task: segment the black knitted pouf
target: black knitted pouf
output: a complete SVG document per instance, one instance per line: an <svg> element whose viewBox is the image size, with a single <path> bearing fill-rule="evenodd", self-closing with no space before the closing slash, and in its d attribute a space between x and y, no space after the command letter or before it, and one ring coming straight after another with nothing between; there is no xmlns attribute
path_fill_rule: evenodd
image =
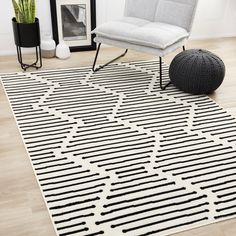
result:
<svg viewBox="0 0 236 236"><path fill-rule="evenodd" d="M223 81L225 74L225 66L223 62L219 57L212 53L206 50L198 49L194 49L188 50L182 52L175 57L172 62L169 69L169 74L171 81L176 87L185 92L196 94L207 94L212 92L220 86Z"/></svg>

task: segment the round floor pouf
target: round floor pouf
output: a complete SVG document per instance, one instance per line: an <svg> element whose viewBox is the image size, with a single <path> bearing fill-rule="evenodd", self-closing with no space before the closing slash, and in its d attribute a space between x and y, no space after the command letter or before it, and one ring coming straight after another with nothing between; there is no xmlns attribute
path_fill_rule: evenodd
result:
<svg viewBox="0 0 236 236"><path fill-rule="evenodd" d="M188 50L182 52L175 57L172 62L169 69L169 74L171 81L176 87L185 92L196 94L207 94L212 92L218 88L222 84L225 74L225 66L223 62L219 57L212 53L206 50L198 49L194 49Z"/></svg>

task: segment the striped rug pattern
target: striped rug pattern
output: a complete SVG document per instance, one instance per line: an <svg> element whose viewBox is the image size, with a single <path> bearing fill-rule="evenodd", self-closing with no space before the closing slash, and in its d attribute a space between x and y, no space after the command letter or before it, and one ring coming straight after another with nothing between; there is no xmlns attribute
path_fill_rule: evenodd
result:
<svg viewBox="0 0 236 236"><path fill-rule="evenodd" d="M208 97L186 94L171 86L165 92L159 89L157 62L153 61L114 64L94 74L87 68L79 68L27 73L15 73L2 75L1 79L4 86L38 181L56 231L57 235L95 236L99 235L112 236L132 236L167 235L211 223L236 217L236 120ZM168 82L168 66L164 65L164 78Z"/></svg>

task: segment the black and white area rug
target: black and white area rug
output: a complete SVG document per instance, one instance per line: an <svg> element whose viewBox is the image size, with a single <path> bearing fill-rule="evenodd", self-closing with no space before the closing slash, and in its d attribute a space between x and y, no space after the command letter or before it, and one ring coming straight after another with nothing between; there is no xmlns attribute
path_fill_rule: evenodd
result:
<svg viewBox="0 0 236 236"><path fill-rule="evenodd" d="M88 68L82 68L46 71L42 72L6 74L1 77L34 170L56 231L58 235L95 236L99 235L112 236L156 236L167 235L235 217L236 213L236 120L208 97L186 94L171 86L165 92L159 89L157 62L153 61L114 64L95 74ZM168 80L168 67L164 66L165 79Z"/></svg>

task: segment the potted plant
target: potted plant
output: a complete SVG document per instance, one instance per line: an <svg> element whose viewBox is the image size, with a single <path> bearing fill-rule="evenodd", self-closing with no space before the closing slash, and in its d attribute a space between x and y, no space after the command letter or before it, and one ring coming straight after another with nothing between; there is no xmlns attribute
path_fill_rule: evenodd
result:
<svg viewBox="0 0 236 236"><path fill-rule="evenodd" d="M24 70L28 68L29 67L33 67L37 68L41 67L42 65L41 60L40 37L40 31L39 22L38 18L35 17L36 11L36 4L35 0L12 0L13 5L15 13L15 17L12 18L12 21L14 37L15 43L17 47L18 59L21 65ZM36 47L36 62L30 65L25 64L22 62L22 58L21 47ZM38 61L39 57L40 59L40 66L38 67L36 65Z"/></svg>

